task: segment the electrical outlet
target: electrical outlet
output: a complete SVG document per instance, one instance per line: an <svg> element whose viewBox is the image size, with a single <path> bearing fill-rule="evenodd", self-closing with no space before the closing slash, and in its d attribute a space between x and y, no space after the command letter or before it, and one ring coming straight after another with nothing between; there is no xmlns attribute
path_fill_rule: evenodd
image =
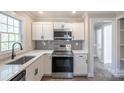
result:
<svg viewBox="0 0 124 93"><path fill-rule="evenodd" d="M78 46L79 45L77 41L76 46Z"/></svg>

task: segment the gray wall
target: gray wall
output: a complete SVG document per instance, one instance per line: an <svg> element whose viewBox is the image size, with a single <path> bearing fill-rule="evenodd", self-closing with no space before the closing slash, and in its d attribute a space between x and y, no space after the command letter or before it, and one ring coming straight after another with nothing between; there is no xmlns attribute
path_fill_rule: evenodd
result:
<svg viewBox="0 0 124 93"><path fill-rule="evenodd" d="M76 40L68 41L54 40L48 40L42 41L38 40L40 41L35 41L35 49L38 50L53 50L54 49L54 45L57 43L58 44L71 44L72 45L72 49L75 50L82 50L83 48L83 42L85 41L81 40Z"/></svg>

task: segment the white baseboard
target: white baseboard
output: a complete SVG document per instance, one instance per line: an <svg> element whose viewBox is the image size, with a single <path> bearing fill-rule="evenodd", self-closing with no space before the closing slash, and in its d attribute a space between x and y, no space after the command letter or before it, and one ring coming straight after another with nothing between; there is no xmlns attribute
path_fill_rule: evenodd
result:
<svg viewBox="0 0 124 93"><path fill-rule="evenodd" d="M88 77L94 77L94 74L92 73L88 73Z"/></svg>
<svg viewBox="0 0 124 93"><path fill-rule="evenodd" d="M118 74L113 74L114 77L119 78L121 76Z"/></svg>

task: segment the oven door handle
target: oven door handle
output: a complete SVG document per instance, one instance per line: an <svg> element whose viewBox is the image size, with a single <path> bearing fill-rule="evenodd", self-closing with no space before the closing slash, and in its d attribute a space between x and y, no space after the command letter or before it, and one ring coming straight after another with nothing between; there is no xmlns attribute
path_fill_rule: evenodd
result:
<svg viewBox="0 0 124 93"><path fill-rule="evenodd" d="M74 56L66 55L52 55L52 57L72 57Z"/></svg>

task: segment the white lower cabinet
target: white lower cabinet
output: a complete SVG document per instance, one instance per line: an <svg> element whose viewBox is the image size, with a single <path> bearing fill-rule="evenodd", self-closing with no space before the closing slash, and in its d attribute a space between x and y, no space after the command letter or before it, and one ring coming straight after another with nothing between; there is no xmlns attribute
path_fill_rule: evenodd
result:
<svg viewBox="0 0 124 93"><path fill-rule="evenodd" d="M87 54L79 53L74 53L74 76L86 76L87 74Z"/></svg>
<svg viewBox="0 0 124 93"><path fill-rule="evenodd" d="M43 55L44 59L44 74L47 75L51 75L52 73L52 58L51 54L48 53Z"/></svg>
<svg viewBox="0 0 124 93"><path fill-rule="evenodd" d="M42 56L39 58L34 62L30 65L29 66L28 68L27 66L26 73L26 81L40 81L42 77L44 74L44 70L43 61L43 57Z"/></svg>

